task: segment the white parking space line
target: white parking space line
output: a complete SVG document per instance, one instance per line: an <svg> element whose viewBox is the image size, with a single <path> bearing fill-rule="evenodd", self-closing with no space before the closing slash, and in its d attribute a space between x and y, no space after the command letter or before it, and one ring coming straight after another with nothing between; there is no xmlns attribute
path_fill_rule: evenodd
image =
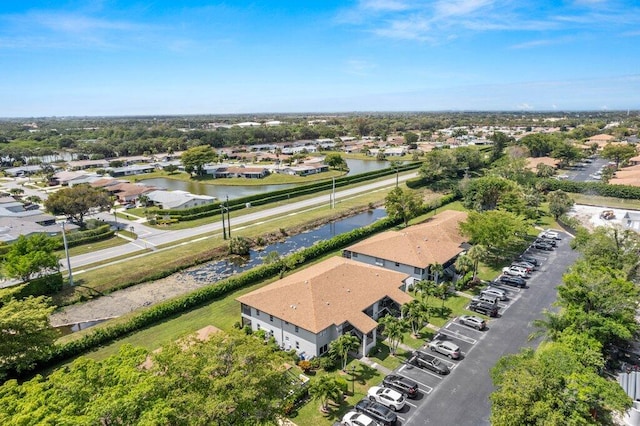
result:
<svg viewBox="0 0 640 426"><path fill-rule="evenodd" d="M408 399L404 400L406 401L406 405L408 405L414 408L418 407L416 406L418 405L411 403Z"/></svg>
<svg viewBox="0 0 640 426"><path fill-rule="evenodd" d="M465 336L459 333L457 330L453 331L447 329L443 330L442 327L439 332L439 333L444 334L444 335L449 337L453 337L471 344L476 344L477 340L470 337Z"/></svg>
<svg viewBox="0 0 640 426"><path fill-rule="evenodd" d="M445 326L448 330L450 326L454 326L454 328L459 328L465 332L478 333L472 335L477 335L481 336L484 335L484 332L468 326L454 322L450 322Z"/></svg>
<svg viewBox="0 0 640 426"><path fill-rule="evenodd" d="M420 386L420 390L424 392L425 392L425 388L429 390L425 393L428 394L433 390L433 387L427 385L407 375L401 373L405 366L402 366L396 373L403 377L411 380L415 382ZM422 370L420 371L425 371L423 370Z"/></svg>

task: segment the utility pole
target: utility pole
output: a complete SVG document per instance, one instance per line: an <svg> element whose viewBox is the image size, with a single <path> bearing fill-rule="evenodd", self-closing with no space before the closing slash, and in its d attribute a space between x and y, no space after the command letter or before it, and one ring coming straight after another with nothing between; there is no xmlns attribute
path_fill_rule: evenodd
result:
<svg viewBox="0 0 640 426"><path fill-rule="evenodd" d="M223 203L220 204L221 214L222 223L223 233L223 239L226 240L227 240L226 224L225 219L225 211Z"/></svg>
<svg viewBox="0 0 640 426"><path fill-rule="evenodd" d="M331 208L334 209L335 209L335 177L332 177L332 187L331 204Z"/></svg>
<svg viewBox="0 0 640 426"><path fill-rule="evenodd" d="M61 222L63 239L63 240L65 251L69 276L69 284L70 286L74 286L74 285L71 266L67 240L66 235L65 225L66 223L65 221Z"/></svg>
<svg viewBox="0 0 640 426"><path fill-rule="evenodd" d="M228 234L229 239L231 239L231 229L230 218L229 199L227 194L226 199L226 204L227 216Z"/></svg>

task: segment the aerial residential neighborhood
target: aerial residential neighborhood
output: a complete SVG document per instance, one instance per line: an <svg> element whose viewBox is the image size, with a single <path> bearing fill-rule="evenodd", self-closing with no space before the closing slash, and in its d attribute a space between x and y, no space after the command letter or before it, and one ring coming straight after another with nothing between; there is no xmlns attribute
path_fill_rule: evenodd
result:
<svg viewBox="0 0 640 426"><path fill-rule="evenodd" d="M0 112L0 426L85 425L475 426L572 425L640 426L640 90L638 45L639 5L629 0L547 2L362 0L337 2L155 2L1 2L0 55L3 59Z"/></svg>

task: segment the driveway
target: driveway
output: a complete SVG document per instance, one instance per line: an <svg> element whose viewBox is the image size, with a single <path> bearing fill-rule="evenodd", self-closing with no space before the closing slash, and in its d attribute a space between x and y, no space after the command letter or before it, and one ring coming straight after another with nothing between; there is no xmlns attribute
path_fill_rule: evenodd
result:
<svg viewBox="0 0 640 426"><path fill-rule="evenodd" d="M528 336L536 330L532 325L533 320L541 318L541 312L551 307L557 296L556 289L568 267L578 259L579 254L569 248L569 235L562 234L563 239L559 241L557 249L551 252L532 250L531 254L542 260L542 265L528 280L528 288L518 289L506 286L502 287L510 293L510 300L501 304L500 317L489 321L487 331L479 332L450 322L440 331L462 348L463 359L459 361L442 360L454 366L448 376L437 377L415 367L401 366L398 371L422 384L424 397L416 402L416 407L403 414L403 425L445 425L468 426L489 425L491 409L489 398L494 389L489 373L491 369L502 355L517 353L524 346L536 346L540 341L528 341Z"/></svg>

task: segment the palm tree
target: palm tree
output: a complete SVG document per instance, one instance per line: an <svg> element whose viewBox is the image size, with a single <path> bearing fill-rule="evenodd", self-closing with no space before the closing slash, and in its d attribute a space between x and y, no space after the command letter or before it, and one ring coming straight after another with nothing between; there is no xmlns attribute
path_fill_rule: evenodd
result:
<svg viewBox="0 0 640 426"><path fill-rule="evenodd" d="M386 336L389 341L391 354L395 356L399 344L403 342L404 338L404 333L407 329L407 323L403 320L395 317L388 314L377 322L384 327L382 334Z"/></svg>
<svg viewBox="0 0 640 426"><path fill-rule="evenodd" d="M475 280L477 275L478 265L479 261L487 254L487 249L484 245L476 244L468 250L467 255L471 259L472 259L474 263L474 267L473 272L474 270L473 279Z"/></svg>
<svg viewBox="0 0 640 426"><path fill-rule="evenodd" d="M430 266L431 273L434 275L434 280L437 284L439 281L440 276L443 274L444 270L442 264L436 262Z"/></svg>
<svg viewBox="0 0 640 426"><path fill-rule="evenodd" d="M321 408L324 412L328 411L328 401L331 400L338 403L342 397L342 390L338 382L336 377L329 375L323 375L312 381L309 386L309 395L314 399L320 400L321 404Z"/></svg>
<svg viewBox="0 0 640 426"><path fill-rule="evenodd" d="M442 300L441 311L441 315L444 316L444 305L446 300L449 295L449 291L450 283L446 282L438 285L436 289L436 296L438 297Z"/></svg>
<svg viewBox="0 0 640 426"><path fill-rule="evenodd" d="M407 319L407 320L411 326L412 334L413 336L417 336L419 331L424 325L425 321L428 321L429 313L430 310L428 305L422 301L416 300L412 300L412 301L403 305L401 310L403 317Z"/></svg>
<svg viewBox="0 0 640 426"><path fill-rule="evenodd" d="M465 254L458 256L456 260L454 265L457 272L464 276L470 271L474 270L475 263L471 257Z"/></svg>
<svg viewBox="0 0 640 426"><path fill-rule="evenodd" d="M433 295L437 285L435 281L427 280L421 280L414 285L415 291L416 293L420 292L420 297L423 302L428 305L429 297Z"/></svg>
<svg viewBox="0 0 640 426"><path fill-rule="evenodd" d="M360 342L358 338L352 335L348 334L344 334L332 342L330 344L328 353L333 357L341 359L342 363L342 371L346 368L348 357L348 353L358 349Z"/></svg>
<svg viewBox="0 0 640 426"><path fill-rule="evenodd" d="M534 320L532 324L538 329L529 335L528 339L533 340L543 336L548 340L554 341L557 340L567 326L561 314L556 313L545 310L542 314L544 318Z"/></svg>

